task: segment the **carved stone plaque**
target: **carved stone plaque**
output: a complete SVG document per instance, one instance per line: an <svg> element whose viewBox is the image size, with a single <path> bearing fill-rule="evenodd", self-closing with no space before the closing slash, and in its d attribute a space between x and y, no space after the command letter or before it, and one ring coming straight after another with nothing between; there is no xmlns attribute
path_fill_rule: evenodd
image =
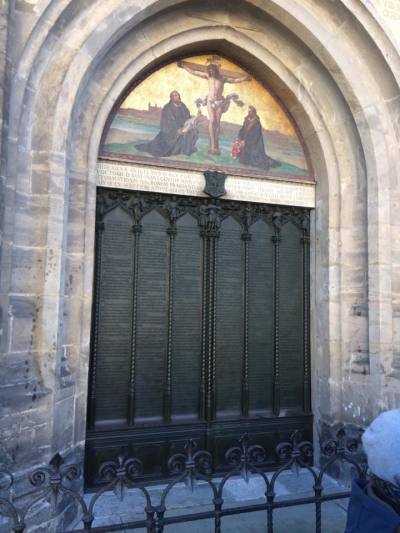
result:
<svg viewBox="0 0 400 533"><path fill-rule="evenodd" d="M98 186L143 191L151 191L170 194L191 195L205 197L204 188L204 175L200 172L154 168L148 166L123 164L100 160L97 166L97 178L96 182ZM311 208L315 207L315 185L311 183L296 182L261 178L263 179L235 176L228 176L225 183L226 193L223 199L283 205L288 205Z"/></svg>

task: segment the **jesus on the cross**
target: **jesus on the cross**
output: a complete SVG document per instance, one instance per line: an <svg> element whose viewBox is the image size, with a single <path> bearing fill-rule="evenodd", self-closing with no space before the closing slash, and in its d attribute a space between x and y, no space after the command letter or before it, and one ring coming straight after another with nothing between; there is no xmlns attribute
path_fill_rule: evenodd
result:
<svg viewBox="0 0 400 533"><path fill-rule="evenodd" d="M209 119L209 129L210 143L208 153L216 155L220 155L219 140L220 125L222 114L228 110L231 100L235 101L238 105L242 106L244 104L239 99L237 94L231 94L225 97L223 94L225 83L238 83L251 81L251 77L246 74L242 74L221 69L219 58L215 56L209 58L207 66L187 61L179 61L178 66L184 69L191 74L204 79L208 79L208 94L205 100L207 107Z"/></svg>

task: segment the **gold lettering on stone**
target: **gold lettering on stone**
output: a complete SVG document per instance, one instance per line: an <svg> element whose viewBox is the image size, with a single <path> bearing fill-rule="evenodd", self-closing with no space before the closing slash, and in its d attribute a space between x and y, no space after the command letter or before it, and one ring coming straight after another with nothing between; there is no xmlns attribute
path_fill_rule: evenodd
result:
<svg viewBox="0 0 400 533"><path fill-rule="evenodd" d="M146 166L117 164L104 161L100 161L97 166L97 185L102 187L119 188L132 190L149 191L164 193L206 197L207 195L203 192L205 181L203 174L199 172L153 168ZM306 207L315 207L315 185L311 183L304 183L232 176L228 176L225 186L227 192L224 199Z"/></svg>

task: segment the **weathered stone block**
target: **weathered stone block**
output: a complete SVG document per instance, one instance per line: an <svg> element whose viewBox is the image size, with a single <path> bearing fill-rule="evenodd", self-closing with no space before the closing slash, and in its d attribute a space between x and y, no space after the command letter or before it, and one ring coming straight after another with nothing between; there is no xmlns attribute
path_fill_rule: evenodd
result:
<svg viewBox="0 0 400 533"><path fill-rule="evenodd" d="M46 232L47 222L45 216L47 212L47 196L30 195L25 192L21 193L17 192L15 198L15 220L14 241L16 245L31 247L41 247L45 245L47 241L47 230Z"/></svg>

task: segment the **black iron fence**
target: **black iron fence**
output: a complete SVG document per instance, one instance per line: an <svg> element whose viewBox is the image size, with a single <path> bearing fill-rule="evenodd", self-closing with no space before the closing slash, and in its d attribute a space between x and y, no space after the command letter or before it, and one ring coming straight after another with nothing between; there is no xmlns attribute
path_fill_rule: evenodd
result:
<svg viewBox="0 0 400 533"><path fill-rule="evenodd" d="M149 533L162 533L167 525L210 519L214 521L215 533L223 531L223 517L259 511L265 511L266 532L274 532L274 510L310 504L315 506L315 532L321 533L322 507L325 502L349 498L349 491L326 492L323 486L324 479L335 464L341 461L353 466L355 476L365 479L367 468L365 462L355 459L361 445L357 439L347 437L341 429L336 436L321 444L321 468L310 467L314 453L312 443L302 440L298 432L292 435L290 441L279 444L275 451L282 466L268 475L262 466L267 456L265 448L257 444L250 444L248 434L243 435L237 446L227 450L225 457L230 469L222 479L217 480L212 477L212 457L207 451L197 450L194 440L187 441L185 454L174 454L169 461L169 468L174 477L165 487L157 504L153 502L149 491L144 484L136 481L142 474L142 462L136 458L119 458L115 461L105 462L99 468L98 476L104 484L87 502L73 484L82 477L79 467L73 464L64 464L63 458L57 453L47 466L37 469L31 474L29 480L34 489L26 505L18 507L9 496L0 497L0 514L8 518L11 532L26 532L30 522L29 517L34 506L43 501L49 501L55 510L62 501L74 501L80 510L82 529L74 529L72 533L102 533L143 528ZM143 519L99 527L93 527L98 500L107 492L113 490L123 500L128 489L136 489L144 496L146 503L143 513ZM213 509L182 515L166 516L167 499L177 484L183 482L194 491L196 487L196 480L204 482L210 487L210 503ZM247 482L251 475L259 476L265 485L263 502L224 508L224 489L229 479L240 476ZM311 476L312 495L301 497L295 494L289 499L276 498L275 484L284 471L297 468L306 470ZM13 478L9 472L1 472L3 481L7 480L8 489L12 488ZM114 507L113 514L117 515L119 510Z"/></svg>

